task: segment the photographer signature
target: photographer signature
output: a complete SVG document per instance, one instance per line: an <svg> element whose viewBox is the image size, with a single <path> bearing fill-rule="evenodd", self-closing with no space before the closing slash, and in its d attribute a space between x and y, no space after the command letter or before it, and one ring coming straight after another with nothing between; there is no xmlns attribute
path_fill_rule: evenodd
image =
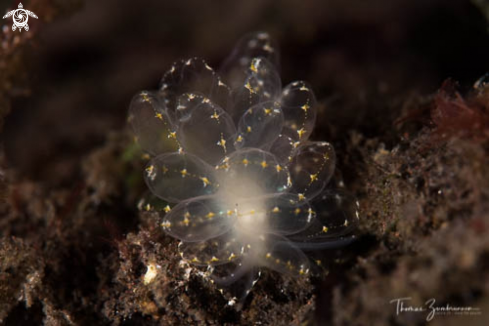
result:
<svg viewBox="0 0 489 326"><path fill-rule="evenodd" d="M422 312L427 314L426 321L432 321L436 315L471 315L473 316L481 314L481 310L477 307L465 306L451 306L448 302L444 305L436 305L436 301L435 298L431 298L426 301L423 306L414 306L407 303L413 299L410 297L403 297L390 300L390 304L396 304L396 315L407 312Z"/></svg>

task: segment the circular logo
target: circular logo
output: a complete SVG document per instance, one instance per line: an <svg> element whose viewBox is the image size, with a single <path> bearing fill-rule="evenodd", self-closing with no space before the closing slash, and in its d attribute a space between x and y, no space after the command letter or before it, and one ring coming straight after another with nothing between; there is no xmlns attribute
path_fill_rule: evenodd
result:
<svg viewBox="0 0 489 326"><path fill-rule="evenodd" d="M18 27L23 27L27 24L28 18L28 16L25 10L21 9L17 9L14 14L13 17L14 24Z"/></svg>

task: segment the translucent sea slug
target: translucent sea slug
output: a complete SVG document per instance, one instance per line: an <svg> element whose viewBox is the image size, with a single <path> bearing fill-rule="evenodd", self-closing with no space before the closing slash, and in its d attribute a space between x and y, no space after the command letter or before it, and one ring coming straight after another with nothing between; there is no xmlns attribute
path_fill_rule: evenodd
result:
<svg viewBox="0 0 489 326"><path fill-rule="evenodd" d="M152 92L144 91L134 97L130 106L129 121L142 148L153 157L145 168L145 180L152 194L170 204L160 211L161 225L167 234L180 240L179 250L183 258L191 264L208 267L208 275L220 286L234 286L236 295L246 295L258 277L260 267L266 267L286 274L301 275L309 274L309 261L304 251L338 246L350 240L348 236L358 219L356 200L343 191L333 189L328 185L335 169L335 151L329 143L308 141L316 120L316 101L311 87L301 80L283 87L277 70L278 53L267 33L253 33L242 38L220 70L219 75L201 59L193 58L175 63L162 79L159 89Z"/></svg>

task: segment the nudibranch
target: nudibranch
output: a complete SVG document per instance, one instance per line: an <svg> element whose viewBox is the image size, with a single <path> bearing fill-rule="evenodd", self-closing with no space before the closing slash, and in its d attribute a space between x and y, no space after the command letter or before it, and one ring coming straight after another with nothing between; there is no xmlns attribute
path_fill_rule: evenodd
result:
<svg viewBox="0 0 489 326"><path fill-rule="evenodd" d="M245 296L258 278L260 268L265 267L283 273L295 275L308 275L311 265L304 251L338 246L352 240L351 232L358 220L358 204L353 196L341 189L333 189L329 184L336 166L335 152L330 142L309 140L316 118L316 97L307 82L296 81L282 88L278 68L279 55L268 33L259 32L247 35L240 40L217 74L203 59L194 58L177 62L163 77L158 90L141 92L134 97L130 105L129 120L140 146L152 157L145 169L144 176L151 193L168 204L158 212L161 217L161 226L168 235L180 240L179 251L184 260L194 265L208 267L208 276L220 286L236 285L240 290L237 296Z"/></svg>

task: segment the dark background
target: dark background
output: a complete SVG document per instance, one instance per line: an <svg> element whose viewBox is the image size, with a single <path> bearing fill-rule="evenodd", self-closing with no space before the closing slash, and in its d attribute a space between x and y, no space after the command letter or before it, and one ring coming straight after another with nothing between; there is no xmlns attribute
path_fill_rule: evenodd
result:
<svg viewBox="0 0 489 326"><path fill-rule="evenodd" d="M370 136L383 136L385 129L378 129L375 123L379 118L378 108L370 108L369 97L381 97L391 101L415 92L423 95L433 93L446 78L452 78L467 89L489 69L489 38L484 14L471 1L453 0L379 0L367 1L337 0L281 1L261 0L232 2L224 1L146 1L142 3L131 1L110 0L106 1L87 1L47 2L39 1L25 2L24 7L38 13L39 20L30 18L31 29L39 30L28 54L29 97L22 96L22 89L13 94L12 112L8 118L2 137L9 162L30 178L55 183L68 182L76 168L78 156L104 142L107 131L124 127L129 100L139 90L156 88L162 75L174 61L181 58L197 56L205 58L216 69L240 37L249 31L264 30L270 32L278 41L282 56L281 73L283 84L300 79L311 82L320 101L344 107L346 119L345 128L352 129L367 119L373 120L371 125L363 125L362 129ZM51 24L44 22L54 14L45 11L49 6L63 6ZM16 7L17 2L2 1L0 12ZM390 113L382 113L388 121ZM7 27L12 22L5 20Z"/></svg>

